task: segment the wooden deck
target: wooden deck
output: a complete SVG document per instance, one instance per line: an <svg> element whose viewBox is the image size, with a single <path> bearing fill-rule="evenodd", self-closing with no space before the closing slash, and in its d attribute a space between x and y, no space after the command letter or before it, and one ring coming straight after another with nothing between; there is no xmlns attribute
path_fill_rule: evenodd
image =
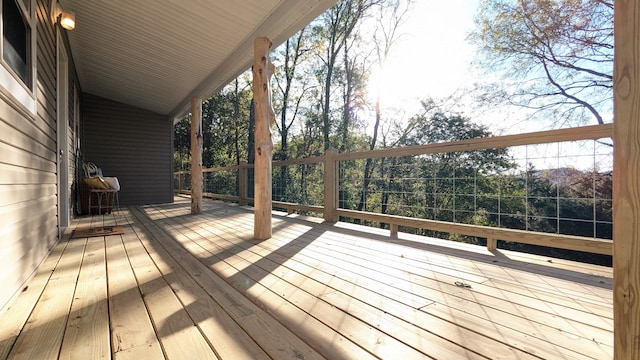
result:
<svg viewBox="0 0 640 360"><path fill-rule="evenodd" d="M190 216L189 199L179 198L172 204L127 208L114 215L86 217L74 222L73 227L121 224L126 232L122 235L69 239L69 233L54 249L24 290L0 316L0 359L270 359L364 359L368 358L401 359L425 358L444 359L609 359L613 358L612 269L505 251L488 252L486 248L402 234L393 240L386 231L341 223L329 224L317 219L274 213L272 239L254 242L252 209L204 200L202 215Z"/></svg>

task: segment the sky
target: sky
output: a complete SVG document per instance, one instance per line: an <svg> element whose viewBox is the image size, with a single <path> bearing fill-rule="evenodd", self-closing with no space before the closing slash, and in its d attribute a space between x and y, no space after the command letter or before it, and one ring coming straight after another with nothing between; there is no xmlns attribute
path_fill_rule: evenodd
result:
<svg viewBox="0 0 640 360"><path fill-rule="evenodd" d="M474 18L477 12L479 0L414 0L410 14L399 30L402 35L399 42L394 45L382 75L376 74L372 75L372 88L380 88L381 106L397 117L401 117L405 120L422 111L420 101L429 98L440 99L459 94L473 87L474 82L481 80L480 70L471 65L475 58L476 47L467 40L468 35L475 29ZM478 106L473 106L471 96L467 105L457 102L457 111L476 122L487 126L495 135L519 133L548 129L549 124L527 121L529 114L526 110L521 108L507 107L479 110ZM376 94L371 88L370 93ZM372 128L372 124L367 125Z"/></svg>
<svg viewBox="0 0 640 360"><path fill-rule="evenodd" d="M401 107L407 110L419 109L420 100L430 97L447 97L459 89L472 84L473 80L470 67L475 51L474 47L465 40L467 36L474 26L473 20L479 0L423 0L414 2L412 11L400 29L401 40L394 45L382 75L376 74L376 85L381 87L382 106Z"/></svg>

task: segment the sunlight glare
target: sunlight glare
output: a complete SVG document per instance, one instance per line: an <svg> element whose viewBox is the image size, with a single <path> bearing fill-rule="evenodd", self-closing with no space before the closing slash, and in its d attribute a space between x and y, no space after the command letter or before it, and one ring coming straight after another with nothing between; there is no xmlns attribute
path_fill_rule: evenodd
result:
<svg viewBox="0 0 640 360"><path fill-rule="evenodd" d="M382 107L404 108L409 106L418 110L420 101L429 97L443 97L450 96L457 90L471 84L473 80L469 71L471 60L475 51L474 47L466 42L466 36L473 27L473 16L477 8L477 0L452 0L448 1L422 1L416 3L410 15L400 29L402 36L392 49L383 69L374 70L370 77L369 96L373 103L379 90Z"/></svg>

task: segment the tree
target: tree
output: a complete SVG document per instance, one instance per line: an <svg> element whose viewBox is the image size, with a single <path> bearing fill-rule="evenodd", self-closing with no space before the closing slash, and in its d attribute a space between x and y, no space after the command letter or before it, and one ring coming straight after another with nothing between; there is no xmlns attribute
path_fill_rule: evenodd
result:
<svg viewBox="0 0 640 360"><path fill-rule="evenodd" d="M231 95L233 103L233 111L234 133L233 146L237 165L239 165L242 159L248 158L248 154L245 149L249 148L247 144L249 139L244 137L246 133L251 133L251 123L250 119L251 115L252 97L248 90L249 86L248 80L244 82L243 88L240 88L240 83L239 78L235 78L233 90Z"/></svg>
<svg viewBox="0 0 640 360"><path fill-rule="evenodd" d="M393 0L386 6L380 6L376 22L376 27L374 33L374 42L377 62L381 75L382 73L390 51L400 36L397 32L399 27L407 15L411 1ZM360 200L357 210L361 211L366 208L367 193L370 180L370 176L373 171L373 160L369 158L366 161L364 172L364 177ZM382 116L379 91L375 96L375 120L372 134L369 144L369 150L374 150L376 146L380 124Z"/></svg>
<svg viewBox="0 0 640 360"><path fill-rule="evenodd" d="M477 209L472 200L472 195L479 192L485 194L495 192L495 185L490 175L504 171L513 167L514 165L506 149L499 148L464 152L432 154L418 159L418 166L421 172L419 178L424 179L421 185L421 191L424 195L425 209L424 217L439 220L458 222L471 223ZM414 129L419 129L406 139L414 144L458 141L467 139L488 137L493 135L485 126L473 123L470 119L458 114L446 114L437 110L429 116L419 115L412 119Z"/></svg>
<svg viewBox="0 0 640 360"><path fill-rule="evenodd" d="M356 32L353 36L344 39L343 63L343 67L340 72L341 77L337 85L342 85L342 117L337 130L337 140L340 144L339 149L340 152L350 151L354 150L352 139L353 128L357 121L357 114L359 109L363 109L367 106L366 91L366 84L371 65L371 62L367 53L363 51L361 35Z"/></svg>
<svg viewBox="0 0 640 360"><path fill-rule="evenodd" d="M612 104L613 40L613 0L481 0L476 20L476 29L468 38L479 47L481 56L479 65L490 72L501 74L509 85L492 85L485 88L484 99L494 98L511 104L541 111L549 111L559 119L569 122L587 122L590 117L600 124L611 121Z"/></svg>
<svg viewBox="0 0 640 360"><path fill-rule="evenodd" d="M203 166L205 167L233 165L246 158L247 140L243 135L248 133L250 100L251 93L246 83L241 88L238 80L224 88L217 94L203 101Z"/></svg>
<svg viewBox="0 0 640 360"><path fill-rule="evenodd" d="M190 124L191 120L190 116L184 118L174 125L174 171L177 171L190 169L190 161L191 157L190 152L190 133L191 129Z"/></svg>
<svg viewBox="0 0 640 360"><path fill-rule="evenodd" d="M274 99L275 108L279 110L280 123L276 122L276 126L280 136L280 150L274 154L274 158L286 161L289 157L289 136L291 128L294 124L299 112L306 93L309 89L308 78L298 74L298 68L304 61L304 56L308 51L306 44L307 40L305 27L295 35L286 41L284 45L277 49L281 58L282 65L276 67L275 79L277 84ZM286 201L292 185L290 170L284 165L276 175L275 181L274 196L277 200Z"/></svg>
<svg viewBox="0 0 640 360"><path fill-rule="evenodd" d="M323 104L322 113L322 122L324 149L328 150L331 146L330 142L331 126L330 112L332 89L338 58L346 43L345 39L349 38L359 22L365 15L368 9L380 0L342 0L321 15L320 21L314 28L317 37L326 42L322 59L324 65L323 78L323 89L322 100Z"/></svg>
<svg viewBox="0 0 640 360"><path fill-rule="evenodd" d="M496 189L495 175L513 168L514 164L506 149L488 149L482 150L379 159L380 170L376 172L378 178L372 178L367 196L367 211L380 212L413 217L475 224L474 217L483 210L473 201L475 192L487 194L486 198L495 197ZM493 134L484 126L473 123L470 119L460 114L445 113L431 101L423 101L424 112L413 116L403 128L397 131L400 136L394 146L422 145L439 142L446 142L491 136ZM358 183L347 178L341 181L348 184ZM497 208L484 209L497 214ZM488 200L484 206L493 206Z"/></svg>
<svg viewBox="0 0 640 360"><path fill-rule="evenodd" d="M279 160L288 160L288 152L289 132L299 113L301 104L309 87L306 80L308 77L297 74L298 67L305 60L304 56L308 51L306 43L307 42L306 29L305 27L296 34L287 40L283 46L277 49L280 54L282 64L276 68L275 79L277 83L278 96L274 96L274 100L275 106L279 111L280 122L276 124L280 137L280 150L278 156Z"/></svg>

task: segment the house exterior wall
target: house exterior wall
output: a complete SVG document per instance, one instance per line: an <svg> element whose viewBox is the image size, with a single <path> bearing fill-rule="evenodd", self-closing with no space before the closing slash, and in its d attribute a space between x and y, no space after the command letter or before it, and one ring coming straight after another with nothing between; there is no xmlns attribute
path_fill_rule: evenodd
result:
<svg viewBox="0 0 640 360"><path fill-rule="evenodd" d="M134 205L173 202L172 177L172 121L166 116L89 94L84 94L82 111L84 128L83 147L84 162L92 162L101 168L104 176L116 176L121 186L119 194L120 205Z"/></svg>
<svg viewBox="0 0 640 360"><path fill-rule="evenodd" d="M35 23L31 30L35 35L33 58L35 76L32 88L25 92L26 87L7 86L6 82L0 85L0 290L0 312L8 305L12 297L19 292L58 239L57 202L57 104L57 30L52 23L50 13L50 0L35 0L30 3L34 10ZM79 93L72 61L69 61L69 92ZM77 138L76 125L68 128L69 137ZM74 158L70 156L69 169L70 175L75 171ZM72 142L68 152L74 153ZM76 95L70 101L79 101ZM10 86L14 79L9 78ZM5 69L5 74L12 75Z"/></svg>

